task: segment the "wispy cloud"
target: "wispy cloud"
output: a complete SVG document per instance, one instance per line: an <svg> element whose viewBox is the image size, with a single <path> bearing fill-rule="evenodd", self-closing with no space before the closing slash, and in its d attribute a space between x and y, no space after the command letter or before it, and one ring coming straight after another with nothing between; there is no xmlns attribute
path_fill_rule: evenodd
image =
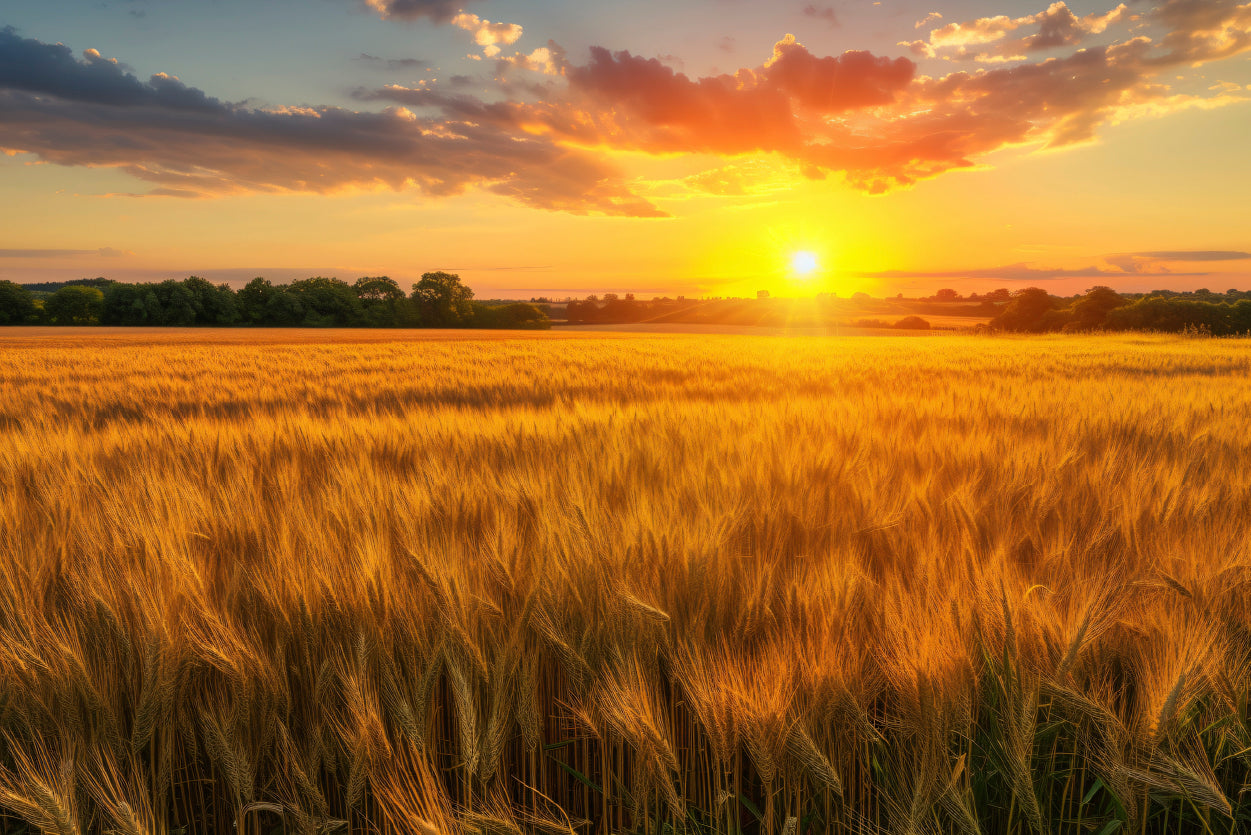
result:
<svg viewBox="0 0 1251 835"><path fill-rule="evenodd" d="M1094 264L1077 268L1053 268L1025 262L991 267L936 271L895 270L857 273L857 276L884 279L991 279L1016 282L1049 281L1080 278L1117 279L1143 275L1166 275L1174 277L1208 276L1210 272L1177 271L1169 267L1169 263L1238 261L1251 259L1251 253L1238 251L1169 250L1161 251L1109 254L1098 258L1104 265Z"/></svg>
<svg viewBox="0 0 1251 835"><path fill-rule="evenodd" d="M1251 260L1251 252L1233 251L1206 251L1184 250L1172 250L1170 251L1156 251L1129 253L1131 257L1145 258L1166 261L1181 261L1198 262Z"/></svg>
<svg viewBox="0 0 1251 835"><path fill-rule="evenodd" d="M1206 262L1225 262L1251 259L1251 253L1235 251L1185 250L1170 250L1166 251L1155 251L1111 254L1104 257L1106 262L1128 273L1144 274L1164 272L1172 272L1169 263Z"/></svg>
<svg viewBox="0 0 1251 835"><path fill-rule="evenodd" d="M829 26L835 28L841 25L837 12L832 6L809 3L804 7L803 12L805 16L825 22Z"/></svg>
<svg viewBox="0 0 1251 835"><path fill-rule="evenodd" d="M112 258L122 257L133 255L133 252L106 247L97 249L0 249L0 258L15 258L32 259L89 256Z"/></svg>
<svg viewBox="0 0 1251 835"><path fill-rule="evenodd" d="M410 58L388 59L366 53L361 53L356 60L367 66L390 71L424 69L430 66L429 62L420 59Z"/></svg>
<svg viewBox="0 0 1251 835"><path fill-rule="evenodd" d="M1124 270L1090 266L1072 269L1046 268L1033 266L1027 263L1018 263L985 268L974 268L962 270L928 271L894 270L856 273L861 277L884 279L948 279L953 280L976 279L986 279L1016 282L1052 281L1077 278L1123 278L1128 274ZM1206 275L1206 273L1172 273L1183 276Z"/></svg>

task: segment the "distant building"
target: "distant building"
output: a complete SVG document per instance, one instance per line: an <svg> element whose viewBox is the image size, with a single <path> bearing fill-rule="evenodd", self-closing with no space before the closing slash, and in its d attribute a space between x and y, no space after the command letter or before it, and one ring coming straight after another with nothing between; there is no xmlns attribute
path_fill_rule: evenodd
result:
<svg viewBox="0 0 1251 835"><path fill-rule="evenodd" d="M764 300L770 298L770 292L767 290L758 290L756 296L758 300Z"/></svg>

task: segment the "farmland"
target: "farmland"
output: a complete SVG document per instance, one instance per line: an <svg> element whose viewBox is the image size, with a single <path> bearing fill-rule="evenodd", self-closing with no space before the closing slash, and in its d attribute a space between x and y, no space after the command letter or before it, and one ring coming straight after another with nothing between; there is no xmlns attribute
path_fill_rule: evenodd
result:
<svg viewBox="0 0 1251 835"><path fill-rule="evenodd" d="M1150 336L1028 337L800 337L572 332L482 336L471 332L127 330L73 329L0 331L0 797L5 831L165 833L276 832L1060 833L1237 832L1251 823L1251 439L1251 342Z"/></svg>

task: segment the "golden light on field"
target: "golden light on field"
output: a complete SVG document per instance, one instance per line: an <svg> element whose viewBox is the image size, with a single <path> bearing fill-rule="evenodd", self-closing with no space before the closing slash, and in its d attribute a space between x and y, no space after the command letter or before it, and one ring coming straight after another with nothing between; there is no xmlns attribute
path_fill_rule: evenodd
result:
<svg viewBox="0 0 1251 835"><path fill-rule="evenodd" d="M185 330L171 334L70 329L21 339L0 328L0 662L5 732L0 735L0 806L50 832L162 832L258 834L297 819L300 832L572 832L561 820L590 821L579 833L994 832L1236 832L1248 816L1247 640L1251 630L1251 488L1241 467L1248 353L1238 341L1106 336L1076 339L892 338L412 334L381 331Z"/></svg>
<svg viewBox="0 0 1251 835"><path fill-rule="evenodd" d="M791 268L793 275L799 278L804 279L811 277L816 273L820 265L817 255L813 251L802 250L794 253L791 258Z"/></svg>

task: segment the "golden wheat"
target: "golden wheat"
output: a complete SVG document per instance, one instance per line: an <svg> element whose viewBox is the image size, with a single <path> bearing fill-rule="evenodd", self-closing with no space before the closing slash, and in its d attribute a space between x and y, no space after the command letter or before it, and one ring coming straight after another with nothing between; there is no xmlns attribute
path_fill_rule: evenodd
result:
<svg viewBox="0 0 1251 835"><path fill-rule="evenodd" d="M1251 640L1251 344L1149 337L922 339L448 334L62 331L0 336L0 803L11 817L48 832L764 832L1235 832L1251 823Z"/></svg>

